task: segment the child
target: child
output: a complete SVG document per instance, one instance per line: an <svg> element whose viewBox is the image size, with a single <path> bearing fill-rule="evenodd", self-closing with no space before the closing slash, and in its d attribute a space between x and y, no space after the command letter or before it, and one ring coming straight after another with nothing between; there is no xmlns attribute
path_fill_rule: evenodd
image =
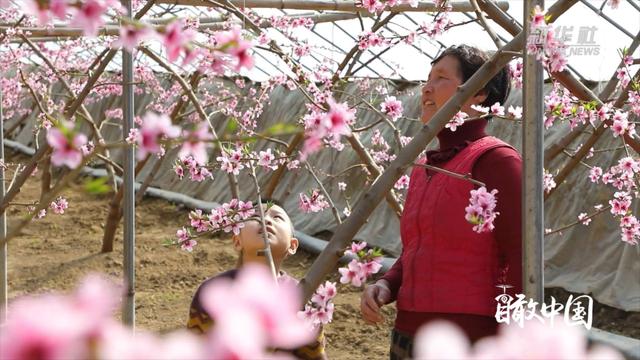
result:
<svg viewBox="0 0 640 360"><path fill-rule="evenodd" d="M187 328L199 333L204 333L213 326L213 321L200 304L199 297L201 291L207 284L221 278L235 278L239 269L243 264L254 263L262 264L268 266L266 257L259 252L264 249L263 230L261 222L256 218L255 220L247 221L239 234L232 236L234 247L240 254L238 262L238 268L224 272L206 280L200 285L193 298L189 313ZM288 215L280 205L270 200L269 204L262 204L264 211L264 220L276 271L279 275L277 281L290 281L290 277L280 270L282 262L287 256L295 254L299 244L298 239L294 237L294 230L293 225ZM299 359L326 359L324 347L324 332L320 329L317 339L314 343L289 351Z"/></svg>

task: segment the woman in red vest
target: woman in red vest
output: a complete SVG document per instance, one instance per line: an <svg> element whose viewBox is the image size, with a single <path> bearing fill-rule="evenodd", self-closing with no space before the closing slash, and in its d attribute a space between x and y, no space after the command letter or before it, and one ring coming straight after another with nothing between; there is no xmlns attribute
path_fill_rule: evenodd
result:
<svg viewBox="0 0 640 360"><path fill-rule="evenodd" d="M414 336L419 327L433 320L441 319L453 322L462 328L472 342L482 337L495 334L497 330L495 297L505 291L497 285L511 285L507 291L511 296L522 293L521 248L521 157L514 148L500 140L485 133L488 118L467 121L454 132L445 127L438 135L439 150L429 151L422 162L461 174L472 173L472 178L486 184L487 190L497 189L497 216L493 232L478 234L472 230L472 225L465 220L465 207L469 204L470 191L475 187L471 182L455 178L417 166L413 168L401 223L402 254L390 270L377 282L366 287L361 300L361 311L364 319L371 324L383 321L379 308L396 300L397 311L390 353L391 360L411 357ZM448 48L434 61L427 81L422 90L422 122L427 123L442 106L455 94L457 87L467 81L489 58L485 53L473 47L461 45ZM473 118L479 115L471 106L478 105L489 107L497 102L504 104L511 86L508 72L505 67L479 92L465 103L461 110Z"/></svg>

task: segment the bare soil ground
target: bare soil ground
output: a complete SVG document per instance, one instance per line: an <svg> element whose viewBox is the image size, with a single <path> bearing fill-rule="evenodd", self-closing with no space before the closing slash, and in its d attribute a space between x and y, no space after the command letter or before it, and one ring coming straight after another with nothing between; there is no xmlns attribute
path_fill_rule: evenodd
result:
<svg viewBox="0 0 640 360"><path fill-rule="evenodd" d="M122 236L120 228L112 253L101 254L102 235L110 197L90 195L84 192L79 183L63 193L69 201L69 207L64 215L48 214L45 218L33 221L20 236L9 242L9 299L22 295L52 291L70 291L85 274L99 271L115 278L122 278L123 270ZM188 211L159 199L146 198L136 207L136 316L137 330L148 330L166 332L185 326L191 299L198 285L207 278L235 266L237 256L229 239L209 239L201 241L192 254L173 247L163 247L164 240L175 235L176 230L188 222ZM359 317L359 290L339 285L335 305L334 322L326 328L328 356L337 359L379 359L388 357L389 332L393 323L394 309L390 306L385 310L386 324L381 326L366 325ZM285 261L284 270L297 278L302 278L315 257L307 253L299 252ZM39 182L34 178L22 190L16 202L29 202L39 197ZM25 213L25 209L12 207L9 211L10 227ZM338 281L335 274L330 280Z"/></svg>
<svg viewBox="0 0 640 360"><path fill-rule="evenodd" d="M201 241L193 253L187 253L176 248L163 246L164 240L173 237L177 229L187 224L188 210L159 199L146 198L136 207L136 315L137 329L166 332L183 327L186 322L191 297L199 284L208 277L234 267L237 256L229 239L209 239ZM86 194L79 182L63 193L69 201L69 208L64 215L48 214L44 219L36 220L9 244L9 298L52 290L65 291L73 289L78 280L89 272L101 272L117 278L122 278L122 240L120 228L112 253L100 254L104 225L110 196ZM389 334L395 314L394 306L387 306L384 311L385 325L375 326L366 325L359 315L360 290L339 285L335 305L334 322L326 327L328 355L335 359L388 359ZM626 312L596 303L594 313L595 327L640 339L640 313ZM284 270L300 279L310 266L314 258L311 254L300 252L285 261ZM15 202L29 202L38 198L40 189L39 180L34 177L23 188ZM11 227L25 212L24 207L11 207L8 212ZM567 293L555 289L552 293L559 300ZM329 280L337 281L339 277L335 273Z"/></svg>

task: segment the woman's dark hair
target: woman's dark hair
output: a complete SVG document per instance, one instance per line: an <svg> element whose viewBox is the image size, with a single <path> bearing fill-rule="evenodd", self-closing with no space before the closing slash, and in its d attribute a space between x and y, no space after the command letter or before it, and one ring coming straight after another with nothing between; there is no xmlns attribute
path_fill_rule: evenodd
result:
<svg viewBox="0 0 640 360"><path fill-rule="evenodd" d="M478 48L463 44L462 45L452 46L444 50L431 64L434 65L446 56L453 56L459 61L459 68L463 83L467 81L489 58L488 54ZM489 81L481 91L488 96L484 102L479 105L489 107L497 102L503 105L508 96L511 85L511 81L507 67L505 66Z"/></svg>

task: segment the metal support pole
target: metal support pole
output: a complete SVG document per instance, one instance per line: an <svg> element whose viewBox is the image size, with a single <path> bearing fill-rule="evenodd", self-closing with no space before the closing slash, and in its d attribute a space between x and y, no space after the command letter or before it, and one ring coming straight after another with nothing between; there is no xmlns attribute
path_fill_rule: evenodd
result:
<svg viewBox="0 0 640 360"><path fill-rule="evenodd" d="M3 241L3 243L0 247L0 324L4 323L6 319L8 304L8 287L7 264L8 260L7 255L7 243ZM2 107L3 99L2 89L0 86L0 160L4 165L5 161L4 148L4 130L3 105ZM4 240L7 234L6 211L2 211L0 215L0 239ZM3 166L0 166L0 190L3 199L6 193L5 182L5 171Z"/></svg>
<svg viewBox="0 0 640 360"><path fill-rule="evenodd" d="M523 192L522 210L523 242L523 290L527 297L542 304L544 296L543 250L544 232L543 162L544 145L543 138L544 109L543 98L543 69L541 63L536 60L535 55L528 54L526 45L524 47L523 100ZM524 28L527 40L529 36L531 15L536 5L544 6L543 0L525 0L524 7Z"/></svg>
<svg viewBox="0 0 640 360"><path fill-rule="evenodd" d="M126 292L122 317L123 323L130 326L135 330L135 192L134 188L135 174L135 151L133 146L128 146L124 152L123 176L124 184L124 197L123 201L124 215L124 234L123 238L124 254L124 262L123 260L125 283L127 288ZM129 52L123 49L123 131L123 138L127 137L130 131L134 126L134 96L133 83L134 79L133 72L133 55ZM131 0L122 0L123 6L127 9L127 13L130 19L132 15L132 9Z"/></svg>

